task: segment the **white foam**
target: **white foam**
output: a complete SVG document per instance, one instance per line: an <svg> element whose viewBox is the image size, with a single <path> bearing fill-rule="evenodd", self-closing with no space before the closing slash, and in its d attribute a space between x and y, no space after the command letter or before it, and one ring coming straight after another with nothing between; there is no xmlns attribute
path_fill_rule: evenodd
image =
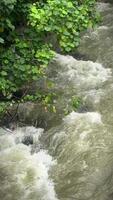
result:
<svg viewBox="0 0 113 200"><path fill-rule="evenodd" d="M67 56L57 55L56 59L60 66L61 66L61 70L58 75L58 79L65 82L66 84L66 85L71 83L73 86L86 89L89 88L91 89L96 87L97 86L98 86L110 78L112 73L111 71L112 70L107 68L107 69L102 66L102 64L93 62L91 61L87 61L77 60L75 59L71 56ZM62 82L61 83L62 85Z"/></svg>
<svg viewBox="0 0 113 200"><path fill-rule="evenodd" d="M13 132L14 138L15 136L15 140L17 143L21 143L26 137L26 139L30 137L32 138L33 142L33 143L37 143L38 144L40 136L43 134L44 130L45 129L40 128L36 128L32 126L28 126L23 128L18 128Z"/></svg>
<svg viewBox="0 0 113 200"><path fill-rule="evenodd" d="M89 122L92 123L102 123L101 119L101 115L97 112L91 112L83 113L79 113L72 111L74 112L72 112L67 116L64 118L64 122L67 123L71 124L72 123L77 121L75 120L79 121L78 120L84 119Z"/></svg>
<svg viewBox="0 0 113 200"><path fill-rule="evenodd" d="M112 9L111 5L112 4L108 3L101 2L97 4L97 9L100 11L98 12L108 11Z"/></svg>
<svg viewBox="0 0 113 200"><path fill-rule="evenodd" d="M52 180L51 180L49 176L49 172L51 168L55 163L55 162L52 158L47 152L48 151L41 150L40 149L38 153L31 154L31 150L30 146L27 146L21 143L16 144L14 140L22 134L23 136L24 134L21 129L21 132L20 130L16 132L15 131L15 135L11 134L9 138L7 134L2 139L2 141L0 136L0 142L4 143L3 147L4 147L0 153L0 177L4 176L4 180L1 180L0 187L0 191L1 197L4 193L4 199L7 200L12 200L13 198L21 200L38 200L36 199L45 200L57 200L57 199L54 188L54 184ZM31 128L26 129L31 131L32 133L32 128ZM36 131L34 128L33 130Z"/></svg>

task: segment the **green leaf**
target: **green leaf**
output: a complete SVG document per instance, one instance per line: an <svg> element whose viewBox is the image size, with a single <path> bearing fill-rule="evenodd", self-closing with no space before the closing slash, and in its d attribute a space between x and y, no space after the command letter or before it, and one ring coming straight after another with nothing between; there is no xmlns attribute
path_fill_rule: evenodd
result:
<svg viewBox="0 0 113 200"><path fill-rule="evenodd" d="M2 71L1 74L3 76L7 76L7 72L6 71Z"/></svg>

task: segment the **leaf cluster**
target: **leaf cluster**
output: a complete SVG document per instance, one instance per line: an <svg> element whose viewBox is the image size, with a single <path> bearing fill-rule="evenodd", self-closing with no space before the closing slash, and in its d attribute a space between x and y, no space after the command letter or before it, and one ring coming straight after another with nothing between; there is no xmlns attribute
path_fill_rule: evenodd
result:
<svg viewBox="0 0 113 200"><path fill-rule="evenodd" d="M41 93L31 94L29 88L30 84L34 81L41 79L46 76L46 68L51 60L55 56L55 52L53 50L55 48L51 38L53 36L55 37L60 49L63 53L71 51L79 45L80 41L80 36L81 32L88 28L93 26L97 23L98 19L95 9L95 0L38 0L1 0L0 3L0 103L0 112L2 112L6 106L7 102L12 102L12 100L15 102L24 100L25 101L33 101L35 100L42 101L43 104L48 105L52 104L51 98L51 94L43 94ZM53 109L55 113L55 108L53 108ZM50 40L47 39L50 37Z"/></svg>
<svg viewBox="0 0 113 200"><path fill-rule="evenodd" d="M78 46L80 42L80 35L81 31L93 26L96 22L96 17L95 13L96 13L94 5L95 5L95 1L93 0L76 1L70 0L47 0L43 7L38 3L34 3L34 4L30 6L30 13L29 18L31 26L35 27L36 30L38 34L44 34L48 35L49 34L53 34L55 35L60 46L62 51L67 52L71 51L73 48L78 47Z"/></svg>

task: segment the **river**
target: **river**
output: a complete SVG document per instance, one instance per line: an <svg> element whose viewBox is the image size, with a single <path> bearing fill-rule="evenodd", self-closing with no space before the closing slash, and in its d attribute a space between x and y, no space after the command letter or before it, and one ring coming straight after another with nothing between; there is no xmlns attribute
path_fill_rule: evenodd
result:
<svg viewBox="0 0 113 200"><path fill-rule="evenodd" d="M61 120L63 121L57 125L54 123L52 128L45 132L42 128L27 127L19 128L13 132L9 132L1 128L0 131L0 200L113 200L113 5L106 3L99 3L98 8L103 18L102 23L94 30L90 30L83 35L78 53L83 56L84 60L78 60L70 56L57 55L51 70L52 77L54 73L55 88L62 92L62 101L64 101L76 93L84 100L87 110L82 109L82 112L72 112ZM59 107L63 105L63 102L60 103Z"/></svg>

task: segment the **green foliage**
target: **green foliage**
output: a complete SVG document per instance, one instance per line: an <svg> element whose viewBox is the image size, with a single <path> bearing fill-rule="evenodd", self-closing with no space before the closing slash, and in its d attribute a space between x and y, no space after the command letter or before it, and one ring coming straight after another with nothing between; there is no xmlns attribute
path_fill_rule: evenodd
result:
<svg viewBox="0 0 113 200"><path fill-rule="evenodd" d="M66 108L64 110L64 114L67 115L71 112L73 111L77 111L83 104L83 102L81 98L75 95L73 96L72 96L70 101Z"/></svg>
<svg viewBox="0 0 113 200"><path fill-rule="evenodd" d="M94 6L95 4L95 0L38 0L40 1L32 0L1 0L0 3L0 102L1 100L0 109L1 114L6 108L8 102L8 106L13 99L14 102L21 101L32 101L36 100L41 102L46 107L51 107L53 100L52 94L43 94L39 92L31 94L29 88L33 81L36 81L46 76L46 68L51 60L55 55L53 49L55 49L54 44L51 38L55 37L58 44L62 52L68 52L72 50L79 45L80 39L80 33L86 29L95 25L98 21L98 17L96 14ZM52 111L57 112L53 104ZM76 107L76 103L73 102L73 106Z"/></svg>
<svg viewBox="0 0 113 200"><path fill-rule="evenodd" d="M32 42L25 41L17 39L14 45L11 45L11 47L1 55L2 65L1 64L0 83L0 91L5 98L11 99L13 95L16 91L20 90L30 83L35 80L38 80L39 78L44 76L44 70L46 65L47 67L49 60L53 57L54 53L49 47L48 45L44 45L40 46L36 49L32 49Z"/></svg>
<svg viewBox="0 0 113 200"><path fill-rule="evenodd" d="M3 117L4 113L7 112L8 107L12 104L8 102L0 102L0 117Z"/></svg>
<svg viewBox="0 0 113 200"><path fill-rule="evenodd" d="M31 5L30 12L30 23L36 30L38 34L46 34L44 35L50 34L50 33L55 35L60 46L62 50L68 52L79 45L80 39L80 33L85 29L94 25L96 21L94 4L95 2L94 0L92 1L87 1L89 0L84 1L83 0L81 4L79 1L65 0L47 0L43 7L38 3L33 3L35 4Z"/></svg>
<svg viewBox="0 0 113 200"><path fill-rule="evenodd" d="M76 110L77 109L78 109L82 103L82 101L79 97L75 96L72 96L71 103L72 108L75 112Z"/></svg>
<svg viewBox="0 0 113 200"><path fill-rule="evenodd" d="M0 36L1 40L0 38L0 43L4 43L4 39L5 39L7 35L6 36L6 32L14 30L15 27L14 26L12 23L12 17L10 17L11 14L17 1L15 0L1 0L0 3L0 32L1 38Z"/></svg>

